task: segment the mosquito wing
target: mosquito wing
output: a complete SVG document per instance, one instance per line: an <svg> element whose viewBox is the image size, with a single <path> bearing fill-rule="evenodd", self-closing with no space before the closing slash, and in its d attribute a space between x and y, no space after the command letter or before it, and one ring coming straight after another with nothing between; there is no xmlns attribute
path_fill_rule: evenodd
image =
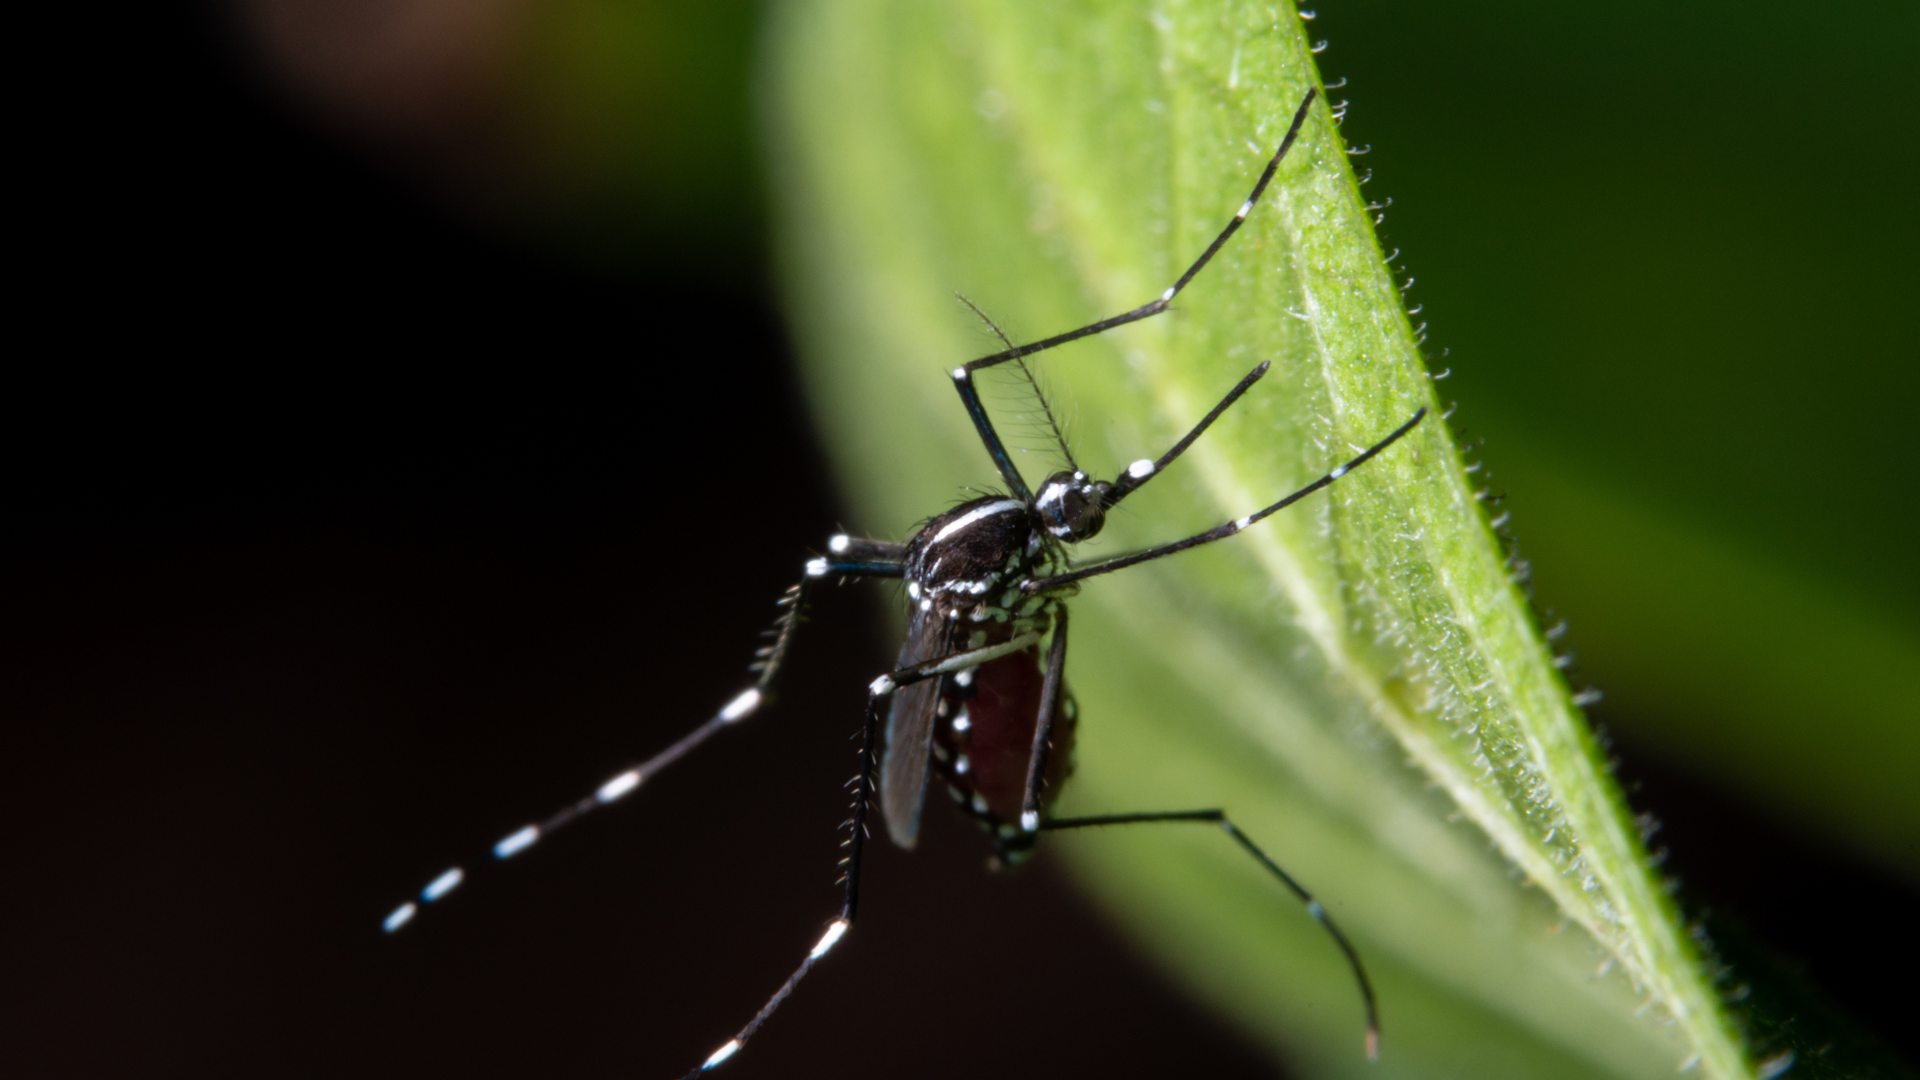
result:
<svg viewBox="0 0 1920 1080"><path fill-rule="evenodd" d="M891 838L900 846L910 849L915 846L928 775L928 757L942 680L934 678L908 685L894 693L888 720L880 786L882 812ZM902 668L947 654L951 623L947 619L914 611L897 666Z"/></svg>

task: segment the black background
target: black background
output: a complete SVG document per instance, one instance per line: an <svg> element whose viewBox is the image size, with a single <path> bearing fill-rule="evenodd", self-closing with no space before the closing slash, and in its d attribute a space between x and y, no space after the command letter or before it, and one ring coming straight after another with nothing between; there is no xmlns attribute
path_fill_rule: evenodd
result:
<svg viewBox="0 0 1920 1080"><path fill-rule="evenodd" d="M781 703L607 813L468 887L391 939L378 922L425 880L676 737L738 690L778 596L836 524L833 490L806 426L765 284L678 283L657 273L576 270L468 227L259 87L216 15L180 9L123 14L110 34L73 26L35 139L31 282L7 396L10 500L0 652L16 835L14 948L26 952L7 1057L41 1075L678 1075L725 1040L775 988L837 909L836 859L864 685L886 660L876 592L829 594L796 651ZM969 825L935 813L921 852L873 857L860 930L730 1070L736 1075L1047 1075L1084 1070L1273 1075L1256 1053L1138 964L1045 864L1013 877L984 874L987 846Z"/></svg>
<svg viewBox="0 0 1920 1080"><path fill-rule="evenodd" d="M0 689L11 814L9 1057L35 1075L676 1075L716 1047L773 989L835 910L834 863L862 687L887 659L877 590L829 595L797 650L781 705L509 870L474 882L392 939L378 920L428 878L660 746L735 692L777 596L836 523L834 492L804 418L764 280L678 282L656 271L575 269L470 227L258 87L216 17L168 6L46 31L16 132L14 341L4 397L8 516L0 581ZM949 814L932 813L920 853L876 846L859 930L730 1070L735 1075L1275 1075L1258 1052L1136 962L1043 858L1018 876L984 874L985 841ZM1731 911L1884 1034L1914 1044L1877 975L1913 966L1910 891L1750 816L1735 803L1622 747L1637 804L1660 812L1692 905Z"/></svg>

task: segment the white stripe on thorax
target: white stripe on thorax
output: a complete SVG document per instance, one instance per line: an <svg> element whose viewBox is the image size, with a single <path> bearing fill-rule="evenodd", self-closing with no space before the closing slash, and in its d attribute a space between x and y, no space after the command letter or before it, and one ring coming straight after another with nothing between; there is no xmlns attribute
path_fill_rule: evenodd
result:
<svg viewBox="0 0 1920 1080"><path fill-rule="evenodd" d="M932 542L936 544L983 518L1025 508L1025 502L1015 499L1003 499L978 507L943 527L935 536Z"/></svg>

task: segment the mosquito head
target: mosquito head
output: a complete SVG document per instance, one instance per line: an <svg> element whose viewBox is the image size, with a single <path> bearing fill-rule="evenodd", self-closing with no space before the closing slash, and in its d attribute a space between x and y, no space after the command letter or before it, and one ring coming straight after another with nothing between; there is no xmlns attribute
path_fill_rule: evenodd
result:
<svg viewBox="0 0 1920 1080"><path fill-rule="evenodd" d="M1085 473L1077 471L1062 471L1052 475L1042 484L1034 503L1034 509L1040 516L1048 533L1055 538L1071 544L1094 537L1104 525L1103 498L1109 485L1104 482L1090 480Z"/></svg>

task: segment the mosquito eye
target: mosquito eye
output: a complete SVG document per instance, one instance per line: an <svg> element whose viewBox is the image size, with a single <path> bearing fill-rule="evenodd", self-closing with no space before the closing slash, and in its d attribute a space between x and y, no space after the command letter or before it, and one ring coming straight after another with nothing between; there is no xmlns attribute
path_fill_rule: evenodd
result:
<svg viewBox="0 0 1920 1080"><path fill-rule="evenodd" d="M1035 505L1050 535L1071 542L1087 539L1098 533L1104 524L1104 513L1098 490L1082 477L1066 472L1049 478L1042 488Z"/></svg>
<svg viewBox="0 0 1920 1080"><path fill-rule="evenodd" d="M1104 524L1104 513L1098 493L1090 485L1082 485L1073 489L1066 500L1070 525L1076 540L1089 539L1100 531Z"/></svg>

